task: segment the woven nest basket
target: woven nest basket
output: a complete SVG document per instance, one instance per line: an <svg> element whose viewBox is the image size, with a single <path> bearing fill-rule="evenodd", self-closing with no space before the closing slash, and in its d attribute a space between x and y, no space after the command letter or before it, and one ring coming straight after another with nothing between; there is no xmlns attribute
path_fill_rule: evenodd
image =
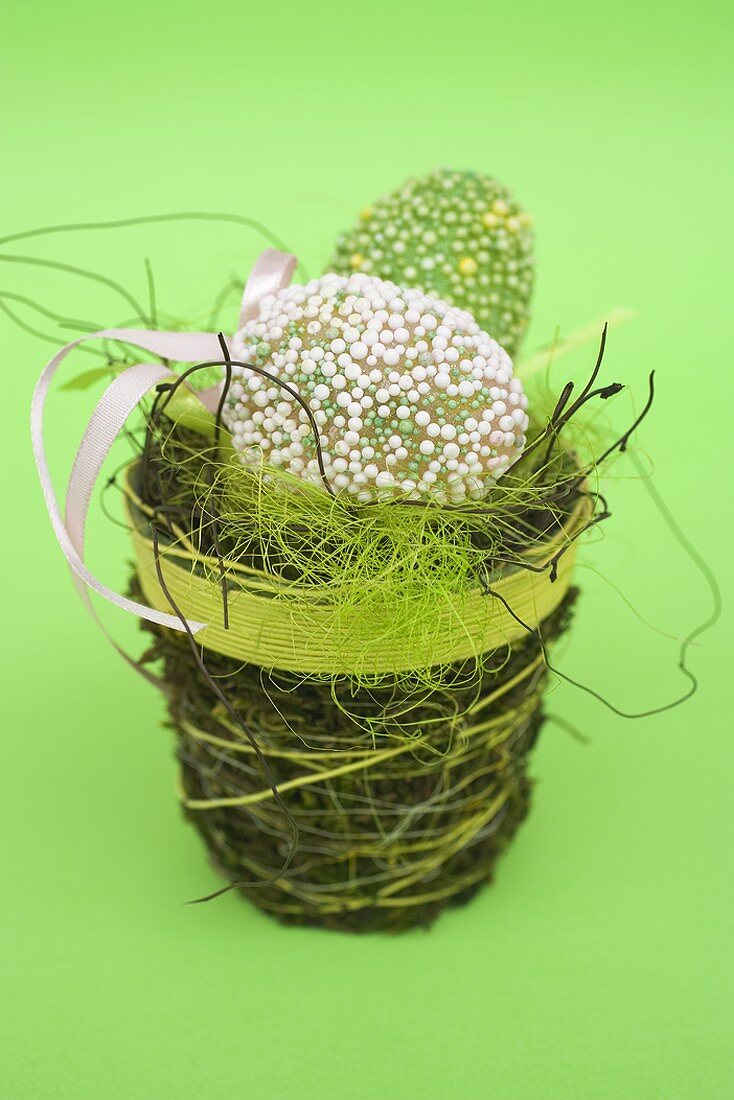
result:
<svg viewBox="0 0 734 1100"><path fill-rule="evenodd" d="M576 536L588 518L587 495L580 490L562 527L532 544L526 553L530 568L499 569L490 596L478 587L449 608L436 608L434 638L386 648L377 630L364 639L360 622L336 622L317 585L309 593L253 565L238 565L226 570L226 614L211 575L216 562L200 551L194 533L175 528L164 546L153 541L152 523L162 502L160 484L133 467L128 473L126 497L135 557L132 591L156 608L177 611L207 624L192 646L186 635L147 622L144 627L153 637L142 662L160 663L180 769L178 790L184 813L201 835L212 863L228 882L263 910L284 922L356 931L397 931L431 923L446 906L463 904L492 878L495 863L530 809L529 756L542 724L547 648L568 628L576 595L572 582ZM440 690L411 686L405 674L438 658L442 669ZM229 703L224 708L212 694L210 676ZM256 746L232 718L233 708L256 740ZM303 636L320 638L320 645L303 645ZM299 841L292 851L294 823ZM206 660L206 678L198 654Z"/></svg>

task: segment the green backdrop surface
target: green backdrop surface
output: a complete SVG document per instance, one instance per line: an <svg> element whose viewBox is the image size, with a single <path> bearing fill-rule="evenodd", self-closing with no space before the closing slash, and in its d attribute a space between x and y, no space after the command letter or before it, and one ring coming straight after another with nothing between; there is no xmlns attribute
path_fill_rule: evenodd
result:
<svg viewBox="0 0 734 1100"><path fill-rule="evenodd" d="M692 653L702 690L688 705L649 720L626 722L569 686L554 687L548 709L590 735L584 746L557 725L546 726L535 756L536 804L491 888L425 933L358 938L279 927L231 894L205 907L182 904L218 885L193 831L182 823L174 795L172 747L159 700L108 648L79 603L52 535L35 478L27 435L27 407L34 380L50 348L0 315L3 373L2 753L1 1095L9 1100L192 1100L236 1096L275 1100L495 1098L499 1100L700 1100L731 1096L731 738L726 618ZM640 314L610 341L607 377L627 381L639 408L649 368L657 369L659 398L642 440L670 507L724 582L731 556L731 238L730 16L720 4L492 4L366 3L354 8L319 2L94 5L72 2L10 5L1 36L0 235L45 224L199 209L251 214L279 234L317 273L338 231L375 195L437 164L484 169L508 183L537 218L539 275L529 349L620 304ZM706 614L708 591L633 480L619 476L607 486L614 519L581 556L582 605L561 666L631 710L654 706L681 691L675 641L642 624L616 589L658 630L677 637ZM38 298L50 309L105 325L123 321L127 311L112 292L72 275L8 261L8 254L42 256L100 271L145 294L144 257L151 260L160 302L183 317L202 312L229 272L245 273L260 241L243 229L185 225L23 241L0 247L0 290ZM50 446L57 471L67 466L94 394L55 394ZM91 533L92 563L107 580L123 584L128 553L124 533L96 518ZM104 618L127 645L139 645L135 624L111 613ZM5 297L27 322L39 318Z"/></svg>

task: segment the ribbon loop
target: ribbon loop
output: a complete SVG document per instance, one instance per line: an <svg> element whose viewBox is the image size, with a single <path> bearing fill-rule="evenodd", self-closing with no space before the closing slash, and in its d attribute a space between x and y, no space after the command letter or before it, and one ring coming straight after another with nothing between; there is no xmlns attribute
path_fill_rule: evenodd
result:
<svg viewBox="0 0 734 1100"><path fill-rule="evenodd" d="M266 249L258 258L253 267L244 289L239 320L239 328L257 316L261 299L269 295L275 294L290 283L297 265L297 257L274 249Z"/></svg>
<svg viewBox="0 0 734 1100"><path fill-rule="evenodd" d="M163 363L135 364L122 372L109 384L93 412L76 454L68 483L65 514L62 518L54 490L44 444L44 422L46 403L52 380L67 355L86 340L107 338L129 344L171 362L201 363L221 361L221 349L217 335L212 333L182 333L116 328L108 328L76 339L56 353L42 372L34 391L31 404L31 432L32 446L46 505L55 535L70 567L75 584L87 607L99 623L88 593L91 589L116 606L137 616L174 630L198 632L207 624L198 622L182 623L179 618L122 596L102 584L87 567L84 560L86 522L93 490L107 455L128 417L150 390L165 379L179 377ZM268 249L257 260L245 287L240 323L257 316L258 302L266 295L275 293L290 281L296 266L295 256ZM116 647L128 661L127 655Z"/></svg>

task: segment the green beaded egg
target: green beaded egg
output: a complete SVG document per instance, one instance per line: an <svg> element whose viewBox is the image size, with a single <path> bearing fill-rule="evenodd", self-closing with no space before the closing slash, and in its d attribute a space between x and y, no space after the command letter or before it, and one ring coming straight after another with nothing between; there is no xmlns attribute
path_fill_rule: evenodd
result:
<svg viewBox="0 0 734 1100"><path fill-rule="evenodd" d="M363 210L353 228L341 234L325 271L346 275L359 271L407 286L416 286L427 294L470 312L481 326L512 356L516 355L528 324L534 272L532 219L501 183L480 173L438 169L425 176L404 182L403 186Z"/></svg>

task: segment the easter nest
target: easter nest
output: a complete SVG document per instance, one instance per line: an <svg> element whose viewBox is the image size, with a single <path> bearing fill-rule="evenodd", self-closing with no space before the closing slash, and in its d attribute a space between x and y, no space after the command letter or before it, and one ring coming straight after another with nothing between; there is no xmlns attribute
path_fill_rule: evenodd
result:
<svg viewBox="0 0 734 1100"><path fill-rule="evenodd" d="M653 404L653 374L645 406L626 431L612 442L596 419L578 415L589 403L610 398L624 387L598 383L608 325L587 384L527 397L524 383L553 359L597 337L593 325L512 366L528 320L533 277L531 219L505 188L481 174L438 170L375 202L339 240L325 276L287 287L296 257L269 248L249 276L231 349L222 334L196 333L209 360L183 369L170 351L140 432L128 431L135 459L106 485L122 487L135 558L129 589L150 641L138 669L164 691L179 764L178 793L184 814L195 826L226 885L201 901L235 890L281 922L361 932L428 926L445 907L465 903L487 882L530 807L530 755L544 721L543 692L552 673L606 702L599 693L560 673L548 656L570 626L579 593L573 582L576 545L584 532L610 515L597 476L609 457L622 450ZM127 347L161 350L137 331L112 329L103 345L104 366L82 373L67 388L85 388L136 363ZM715 610L681 644L679 667L690 682L685 695L662 707L628 716L658 713L690 697L697 682L684 663L691 642L719 616L716 582L650 488L663 519L710 584ZM108 228L170 220L201 220L261 226L237 215L181 214L106 223ZM218 327L219 312L240 282L231 280L216 300L208 328ZM96 445L109 429L105 397L96 408ZM148 263L151 304L145 327L159 317ZM45 368L43 380L73 345L69 345ZM86 459L96 458L85 435Z"/></svg>
<svg viewBox="0 0 734 1100"><path fill-rule="evenodd" d="M544 720L542 697L551 645L568 629L577 596L571 572L577 537L606 513L574 451L559 444L560 420L552 418L524 469L506 474L485 499L459 508L418 506L398 500L366 507L301 483L297 490L280 471L246 468L220 439L207 438L167 417L164 400L150 414L140 455L127 473L125 492L137 559L130 590L152 603L210 623L200 638L145 622L151 640L140 666L160 670L180 765L179 793L184 813L201 835L212 863L229 885L282 922L356 931L396 931L430 924L445 907L464 903L492 878L495 864L529 810L529 755ZM288 625L280 637L276 622L285 604Z"/></svg>

